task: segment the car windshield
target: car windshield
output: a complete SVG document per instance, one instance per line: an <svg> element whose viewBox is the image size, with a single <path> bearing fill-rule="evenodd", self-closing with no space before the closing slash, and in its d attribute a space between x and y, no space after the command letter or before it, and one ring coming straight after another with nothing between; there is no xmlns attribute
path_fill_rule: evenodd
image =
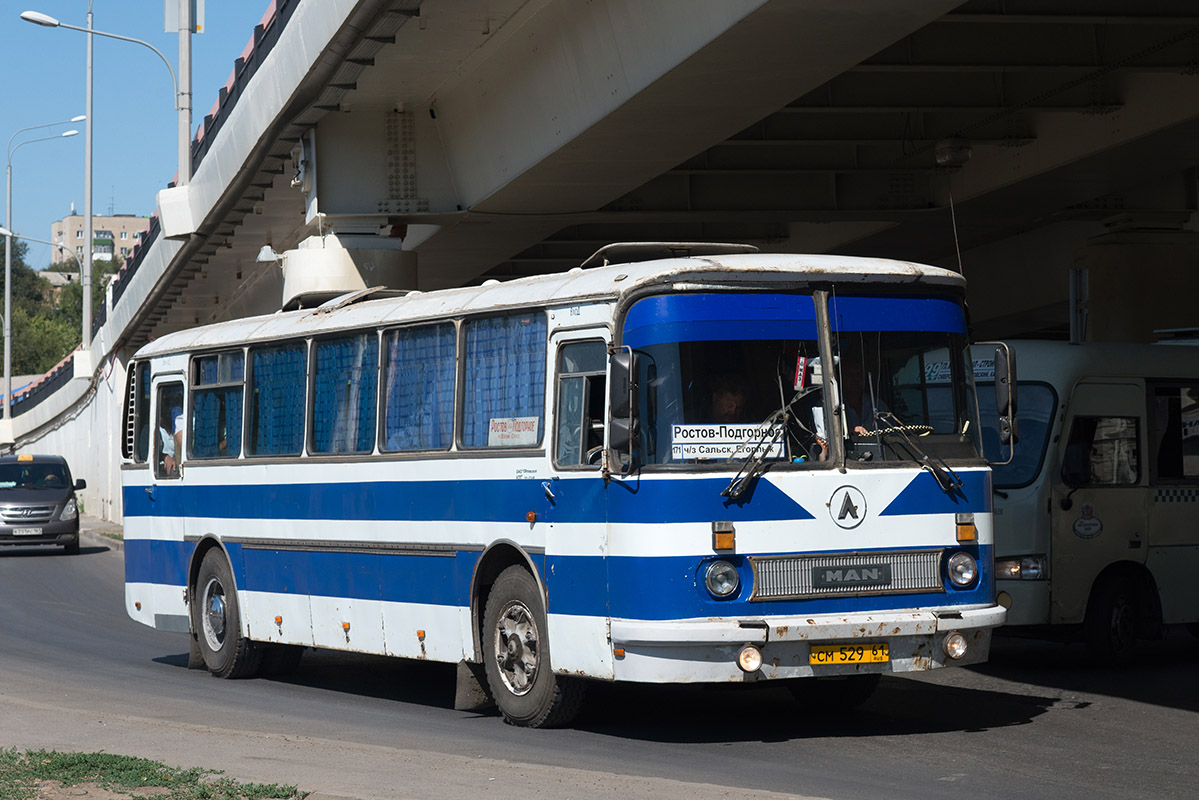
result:
<svg viewBox="0 0 1199 800"><path fill-rule="evenodd" d="M754 457L799 468L829 464L830 410L824 394L831 373L820 357L815 299L807 294L708 293L651 297L634 304L626 319L623 341L637 353L642 464L718 463ZM955 298L833 297L829 304L836 351L833 368L848 388L843 429L849 432L850 457L857 461L911 459L911 449L898 453L882 431L897 428L931 455L942 458L979 458L977 406L965 360L964 314ZM931 398L929 370L932 361L944 365L945 396ZM856 401L870 396L875 403L869 411L847 398L851 392Z"/></svg>
<svg viewBox="0 0 1199 800"><path fill-rule="evenodd" d="M0 489L62 489L68 487L68 482L65 467L60 464L15 463L0 465Z"/></svg>
<svg viewBox="0 0 1199 800"><path fill-rule="evenodd" d="M1057 401L1053 389L1046 384L1020 382L1018 388L1017 428L1020 439L1013 450L999 443L998 418L993 383L979 385L979 406L984 426L983 431L984 451L988 459L995 461L1005 460L1012 454L1011 464L993 464L994 483L997 488L1018 488L1029 484L1036 478L1044 459Z"/></svg>

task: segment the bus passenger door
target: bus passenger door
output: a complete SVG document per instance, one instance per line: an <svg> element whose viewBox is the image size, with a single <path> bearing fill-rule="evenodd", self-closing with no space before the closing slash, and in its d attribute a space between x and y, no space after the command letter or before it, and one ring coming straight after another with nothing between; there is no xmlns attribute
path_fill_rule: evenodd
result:
<svg viewBox="0 0 1199 800"><path fill-rule="evenodd" d="M1142 382L1084 380L1075 387L1064 426L1059 475L1055 481L1050 502L1052 521L1050 577L1051 585L1051 623L1073 623L1082 621L1094 582L1107 566L1119 562L1144 563L1147 551L1147 529L1150 492L1145 461L1145 391Z"/></svg>
<svg viewBox="0 0 1199 800"><path fill-rule="evenodd" d="M608 635L606 488L599 472L604 440L608 332L606 327L552 334L551 349L555 365L550 430L551 479L545 481L548 525L544 579L547 584L550 637L553 666L556 671L577 671L597 678L612 675L612 655Z"/></svg>
<svg viewBox="0 0 1199 800"><path fill-rule="evenodd" d="M1165 381L1149 385L1149 471L1153 492L1150 504L1146 564L1154 578L1162 605L1162 621L1167 624L1199 621L1199 591L1194 580L1199 571L1199 528L1194 521L1199 508L1199 382Z"/></svg>

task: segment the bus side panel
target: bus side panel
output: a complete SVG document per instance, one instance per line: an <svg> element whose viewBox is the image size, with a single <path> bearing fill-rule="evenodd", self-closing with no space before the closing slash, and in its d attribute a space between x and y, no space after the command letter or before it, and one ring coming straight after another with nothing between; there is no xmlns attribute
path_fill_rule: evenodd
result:
<svg viewBox="0 0 1199 800"><path fill-rule="evenodd" d="M1199 594L1193 577L1199 573L1199 546L1153 547L1149 551L1146 563L1158 588L1162 609L1162 621L1167 624L1199 622Z"/></svg>
<svg viewBox="0 0 1199 800"><path fill-rule="evenodd" d="M593 475L553 481L552 487L555 497L547 516L550 521L543 578L547 591L547 622L551 647L551 660L555 672L607 679L614 678L613 654L609 634L609 577L607 571L608 528L606 523L609 486Z"/></svg>

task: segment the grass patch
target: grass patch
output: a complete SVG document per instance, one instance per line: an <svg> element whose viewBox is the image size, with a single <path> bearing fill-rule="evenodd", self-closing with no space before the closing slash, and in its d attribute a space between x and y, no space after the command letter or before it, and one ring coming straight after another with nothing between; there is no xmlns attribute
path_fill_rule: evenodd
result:
<svg viewBox="0 0 1199 800"><path fill-rule="evenodd" d="M107 538L117 541L123 541L123 533L101 532L100 535Z"/></svg>
<svg viewBox="0 0 1199 800"><path fill-rule="evenodd" d="M302 800L306 795L292 786L239 783L231 779L217 777L219 772L195 768L183 769L140 758L100 753L61 753L53 751L24 751L0 749L0 800L35 800L46 782L57 782L65 787L94 784L119 796L130 797L151 796L165 800Z"/></svg>

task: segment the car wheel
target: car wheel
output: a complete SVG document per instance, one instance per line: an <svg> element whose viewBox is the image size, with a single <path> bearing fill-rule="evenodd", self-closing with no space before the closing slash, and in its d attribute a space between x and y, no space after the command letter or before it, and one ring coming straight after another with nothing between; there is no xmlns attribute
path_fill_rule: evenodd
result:
<svg viewBox="0 0 1199 800"><path fill-rule="evenodd" d="M262 659L262 648L249 640L238 636L241 630L238 601L230 567L222 551L213 547L204 556L190 598L191 625L205 664L212 674L221 678L235 678L250 677L257 673Z"/></svg>
<svg viewBox="0 0 1199 800"><path fill-rule="evenodd" d="M78 535L71 541L63 546L63 554L68 555L77 555L80 551L80 541Z"/></svg>
<svg viewBox="0 0 1199 800"><path fill-rule="evenodd" d="M513 725L538 728L564 725L574 718L582 703L584 688L579 681L554 674L551 668L546 619L541 593L532 575L524 567L515 566L504 569L491 588L485 605L483 639L483 658L489 687L506 722Z"/></svg>

